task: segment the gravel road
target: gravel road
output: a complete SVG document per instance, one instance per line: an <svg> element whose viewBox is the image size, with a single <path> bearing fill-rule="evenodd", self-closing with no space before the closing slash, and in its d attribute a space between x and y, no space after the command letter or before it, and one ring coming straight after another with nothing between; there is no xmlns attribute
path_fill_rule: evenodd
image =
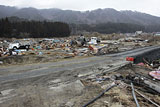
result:
<svg viewBox="0 0 160 107"><path fill-rule="evenodd" d="M27 78L29 78L41 76L50 74L55 73L62 71L68 71L80 68L86 68L84 67L94 66L98 64L100 65L104 63L112 64L117 63L125 62L125 57L127 56L131 56L140 54L154 49L160 49L160 47L158 46L150 46L152 47L148 47L140 48L132 50L119 53L111 54L100 56L89 57L85 58L77 59L70 59L62 61L56 62L52 62L35 64L31 64L22 66L20 65L5 67L1 67L0 70L0 83L16 80Z"/></svg>

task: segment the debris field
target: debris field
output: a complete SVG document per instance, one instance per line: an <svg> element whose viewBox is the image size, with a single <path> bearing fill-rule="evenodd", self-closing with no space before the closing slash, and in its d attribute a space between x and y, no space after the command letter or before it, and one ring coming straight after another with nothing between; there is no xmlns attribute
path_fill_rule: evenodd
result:
<svg viewBox="0 0 160 107"><path fill-rule="evenodd" d="M148 36L128 36L124 34L119 35L117 34L108 35L93 33L94 34L87 35L73 36L65 38L34 38L14 39L16 38L8 39L0 38L0 66L4 66L22 64L42 63L43 62L53 62L65 59L79 57L86 57L102 55L120 52L137 48L155 45L159 44L158 38L154 37L155 38L154 40L152 35Z"/></svg>

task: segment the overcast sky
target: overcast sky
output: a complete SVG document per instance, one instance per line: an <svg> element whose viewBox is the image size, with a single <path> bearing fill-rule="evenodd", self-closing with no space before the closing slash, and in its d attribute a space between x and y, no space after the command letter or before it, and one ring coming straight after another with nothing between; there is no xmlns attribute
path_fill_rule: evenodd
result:
<svg viewBox="0 0 160 107"><path fill-rule="evenodd" d="M0 0L0 5L15 6L22 8L23 7L33 7L41 9L46 8L57 8L64 9L77 10L84 11L89 10L93 10L99 8L113 8L117 10L130 10L143 12L158 16L160 16L160 0Z"/></svg>

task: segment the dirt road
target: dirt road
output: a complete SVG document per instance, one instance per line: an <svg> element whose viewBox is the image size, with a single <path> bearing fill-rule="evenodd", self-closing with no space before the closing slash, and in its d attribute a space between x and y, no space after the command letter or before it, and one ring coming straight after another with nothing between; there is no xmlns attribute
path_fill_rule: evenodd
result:
<svg viewBox="0 0 160 107"><path fill-rule="evenodd" d="M124 67L124 69L117 69L129 62L125 62L125 57L134 55L142 53L150 50L159 48L158 46L156 47L148 47L132 50L125 52L107 55L101 56L97 56L79 59L70 59L58 62L53 62L43 63L21 66L16 66L4 67L0 68L0 106L3 107L80 107L92 99L105 89L105 88L115 80L110 79L103 82L105 83L98 82L103 78L98 77L97 74L100 74L108 78L112 77L115 73L127 74L132 71L137 72L135 71L142 72L146 72L146 69L138 68L130 69L130 67ZM126 86L122 82L120 86L115 88L103 97L90 106L88 107L108 107L123 106L127 107L133 105L130 107L135 107L135 103L132 99L132 95ZM158 102L160 98L158 95L154 95L147 93L151 98L155 98L154 101ZM152 107L151 104L144 102L142 98L138 97L141 102L142 107L143 105ZM117 71L115 72L108 72L110 71Z"/></svg>
<svg viewBox="0 0 160 107"><path fill-rule="evenodd" d="M100 56L88 57L89 58L75 59L70 59L58 62L41 63L37 64L24 65L24 66L19 65L7 67L1 67L0 70L0 81L1 83L9 81L17 80L22 79L36 77L44 75L47 75L52 73L56 73L62 71L68 71L80 68L83 68L98 65L96 64L100 65L106 63L112 65L116 63L120 64L124 62L125 62L125 57L127 56L131 56L146 52L147 51L154 49L160 48L159 46L150 46L152 47L148 47L140 48L124 52L112 54Z"/></svg>

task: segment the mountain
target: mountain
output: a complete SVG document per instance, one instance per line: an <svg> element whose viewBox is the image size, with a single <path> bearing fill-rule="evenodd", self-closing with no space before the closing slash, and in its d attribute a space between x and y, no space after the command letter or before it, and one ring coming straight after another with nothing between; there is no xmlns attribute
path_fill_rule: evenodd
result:
<svg viewBox="0 0 160 107"><path fill-rule="evenodd" d="M18 9L15 7L6 6L0 5L0 18L12 16L12 14L16 12Z"/></svg>
<svg viewBox="0 0 160 107"><path fill-rule="evenodd" d="M65 10L55 9L41 10L41 15L47 19L50 20L55 21L59 21L71 23L76 23L91 24L104 23L109 22L113 22L118 23L116 22L129 23L133 23L131 22L136 23L133 20L128 17L125 16L127 15L122 15L124 14L120 12L113 9L109 9L110 8L106 9L97 9L97 10L81 12L79 11Z"/></svg>
<svg viewBox="0 0 160 107"><path fill-rule="evenodd" d="M43 17L42 17L39 10L34 8L25 8L19 9L15 7L12 7L0 5L0 18L9 17L15 16L23 19L32 20L39 20L37 21L47 20Z"/></svg>
<svg viewBox="0 0 160 107"><path fill-rule="evenodd" d="M145 13L136 12L135 10L135 12L131 11L122 11L120 12L126 15L130 18L132 18L132 19L140 24L146 24L151 25L160 24L160 17L153 16Z"/></svg>
<svg viewBox="0 0 160 107"><path fill-rule="evenodd" d="M40 21L45 20L54 21L58 21L70 23L83 24L95 24L111 22L116 23L128 23L146 25L155 25L160 24L160 17L154 16L144 13L133 11L118 11L114 9L110 8L102 9L98 9L90 11L86 11L82 12L81 11L63 10L54 8L48 9L41 9L29 8L25 8L19 9L15 7L4 6L0 5L0 18L15 16L21 18L29 20L36 20Z"/></svg>
<svg viewBox="0 0 160 107"><path fill-rule="evenodd" d="M79 11L66 10L54 9L44 9L40 10L42 16L49 20L54 21L60 21L70 23L84 23L86 18L85 18L83 13Z"/></svg>
<svg viewBox="0 0 160 107"><path fill-rule="evenodd" d="M13 16L16 16L20 18L24 18L30 20L36 20L41 21L46 19L42 16L41 17L40 11L34 8L23 8L21 9L20 9L13 14Z"/></svg>
<svg viewBox="0 0 160 107"><path fill-rule="evenodd" d="M10 16L12 17L7 17L10 22L16 22L29 21L27 19L16 17L18 16Z"/></svg>

